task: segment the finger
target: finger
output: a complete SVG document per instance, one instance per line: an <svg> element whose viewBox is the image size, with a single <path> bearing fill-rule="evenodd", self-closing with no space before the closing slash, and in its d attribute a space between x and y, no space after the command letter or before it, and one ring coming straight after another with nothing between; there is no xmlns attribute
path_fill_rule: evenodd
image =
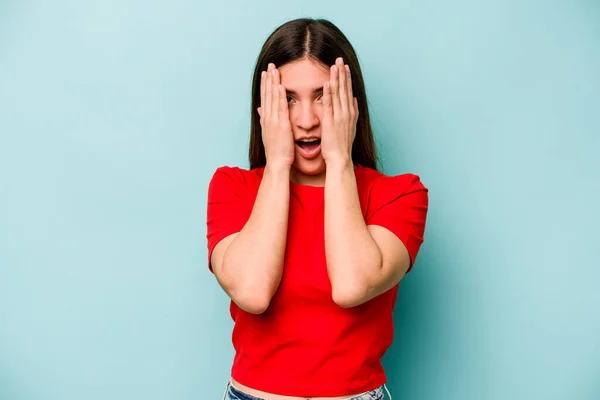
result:
<svg viewBox="0 0 600 400"><path fill-rule="evenodd" d="M265 97L264 112L265 110L265 118L269 118L271 114L272 89L272 64L269 64L267 71Z"/></svg>
<svg viewBox="0 0 600 400"><path fill-rule="evenodd" d="M258 113L261 119L262 119L262 111L261 107L258 107L257 110Z"/></svg>
<svg viewBox="0 0 600 400"><path fill-rule="evenodd" d="M272 80L272 88L273 92L272 95L271 116L274 120L278 120L279 116L279 95L280 91L279 86L279 77L278 79L279 73L275 67L272 72L273 75Z"/></svg>
<svg viewBox="0 0 600 400"><path fill-rule="evenodd" d="M358 103L357 99L355 96L353 99L353 107L355 112L354 117L355 122L357 122L359 114Z"/></svg>
<svg viewBox="0 0 600 400"><path fill-rule="evenodd" d="M279 85L279 92L280 90L279 96L280 100L279 102L279 106L280 118L284 119L289 119L289 115L288 108L286 92L283 86L284 85Z"/></svg>
<svg viewBox="0 0 600 400"><path fill-rule="evenodd" d="M340 107L344 115L348 115L349 109L350 100L347 95L346 71L343 64L343 60L340 56L336 61L338 72L339 89Z"/></svg>
<svg viewBox="0 0 600 400"><path fill-rule="evenodd" d="M345 68L347 87L347 94L348 96L350 109L352 109L354 100L352 86L352 79L349 66L345 64Z"/></svg>
<svg viewBox="0 0 600 400"><path fill-rule="evenodd" d="M333 116L333 110L331 92L330 86L330 82L325 82L323 89L323 108L324 118L332 118Z"/></svg>
<svg viewBox="0 0 600 400"><path fill-rule="evenodd" d="M261 107L264 107L265 103L266 81L266 72L262 70L261 75L260 94L260 103Z"/></svg>
<svg viewBox="0 0 600 400"><path fill-rule="evenodd" d="M340 108L340 100L339 96L338 87L339 87L337 66L335 64L331 67L330 76L330 84L331 98L333 113L335 115L339 112Z"/></svg>

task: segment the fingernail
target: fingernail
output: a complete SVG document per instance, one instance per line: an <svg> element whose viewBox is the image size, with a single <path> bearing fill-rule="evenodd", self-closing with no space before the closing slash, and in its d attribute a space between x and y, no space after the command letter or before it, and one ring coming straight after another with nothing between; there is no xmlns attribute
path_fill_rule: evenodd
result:
<svg viewBox="0 0 600 400"><path fill-rule="evenodd" d="M347 65L345 65L346 72L347 70L349 73L350 69L349 71L349 66Z"/></svg>

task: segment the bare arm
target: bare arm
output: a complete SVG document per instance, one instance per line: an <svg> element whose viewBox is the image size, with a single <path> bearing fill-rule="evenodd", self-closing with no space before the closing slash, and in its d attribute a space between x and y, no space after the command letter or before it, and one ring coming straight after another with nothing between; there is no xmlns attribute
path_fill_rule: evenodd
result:
<svg viewBox="0 0 600 400"><path fill-rule="evenodd" d="M410 265L410 258L404 244L387 229L379 226L367 226L362 213L352 158L352 144L354 140L359 111L357 99L353 97L350 69L340 57L330 69L330 80L324 84L323 110L324 110L322 144L323 155L327 165L325 188L325 248L328 274L331 282L333 300L342 307L351 307L361 304L393 287L407 271Z"/></svg>
<svg viewBox="0 0 600 400"><path fill-rule="evenodd" d="M278 287L282 277L287 234L290 188L290 173L295 155L295 148L285 92L280 83L279 73L274 64L269 64L268 70L261 73L261 106L257 110L260 115L262 141L265 148L266 164L253 209L247 222L240 232L229 236L216 245L211 258L216 276L220 284L233 301L245 311L257 314L265 311Z"/></svg>
<svg viewBox="0 0 600 400"><path fill-rule="evenodd" d="M211 258L213 269L219 283L232 300L245 311L257 314L265 311L281 280L287 235L289 204L289 182L290 170L287 166L276 167L266 166L264 174L250 218L241 231L227 237L216 245Z"/></svg>
<svg viewBox="0 0 600 400"><path fill-rule="evenodd" d="M328 273L332 286L334 302L343 307L351 307L359 305L390 289L402 279L410 264L408 252L400 240L386 229L378 226L367 226L361 210L353 167L351 162L344 163L328 164L327 169L325 189L325 245Z"/></svg>

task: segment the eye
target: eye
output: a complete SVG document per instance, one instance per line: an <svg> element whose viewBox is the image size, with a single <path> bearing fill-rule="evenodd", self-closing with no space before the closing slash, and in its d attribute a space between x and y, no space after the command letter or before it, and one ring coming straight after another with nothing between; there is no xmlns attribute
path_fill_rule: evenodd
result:
<svg viewBox="0 0 600 400"><path fill-rule="evenodd" d="M294 99L292 97L288 95L287 97L286 95L287 101L289 103Z"/></svg>

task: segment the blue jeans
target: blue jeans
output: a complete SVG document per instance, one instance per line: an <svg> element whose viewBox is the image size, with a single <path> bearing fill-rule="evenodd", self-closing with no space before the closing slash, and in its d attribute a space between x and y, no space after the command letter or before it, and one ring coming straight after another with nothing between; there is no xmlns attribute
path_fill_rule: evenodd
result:
<svg viewBox="0 0 600 400"><path fill-rule="evenodd" d="M229 381L227 385L226 391L223 398L225 400L269 400L250 395L237 388ZM384 400L384 394L383 389L385 385L383 385L375 389L361 394L356 396L347 400ZM384 388L387 390L387 387Z"/></svg>

